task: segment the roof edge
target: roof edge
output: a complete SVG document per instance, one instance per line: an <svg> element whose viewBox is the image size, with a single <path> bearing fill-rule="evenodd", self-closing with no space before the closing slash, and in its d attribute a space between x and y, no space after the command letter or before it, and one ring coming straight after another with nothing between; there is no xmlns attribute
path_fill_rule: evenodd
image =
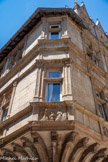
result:
<svg viewBox="0 0 108 162"><path fill-rule="evenodd" d="M17 45L25 36L27 34L33 29L36 24L40 21L41 17L45 16L45 14L52 13L52 12L55 13L55 12L60 14L61 13L67 14L74 19L75 19L76 23L79 23L82 27L87 28L86 24L84 24L81 18L76 14L72 8L46 8L40 7L42 8L37 8L35 11L28 19L20 28L9 40L1 49L0 52L0 63L8 54L9 53L17 46Z"/></svg>

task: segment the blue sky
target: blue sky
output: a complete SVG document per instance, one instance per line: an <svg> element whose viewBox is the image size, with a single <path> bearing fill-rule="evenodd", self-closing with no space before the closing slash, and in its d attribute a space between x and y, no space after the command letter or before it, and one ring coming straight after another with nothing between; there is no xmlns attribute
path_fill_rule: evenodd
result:
<svg viewBox="0 0 108 162"><path fill-rule="evenodd" d="M69 8L73 8L74 6L74 0L0 0L0 48L2 48L7 42L17 31L31 15L38 7L65 7L66 4ZM96 21L96 20L98 17L100 21L103 28L105 32L108 32L108 0L83 0L84 4L85 3L87 11L94 21L95 23ZM77 0L78 4L81 4L82 0Z"/></svg>

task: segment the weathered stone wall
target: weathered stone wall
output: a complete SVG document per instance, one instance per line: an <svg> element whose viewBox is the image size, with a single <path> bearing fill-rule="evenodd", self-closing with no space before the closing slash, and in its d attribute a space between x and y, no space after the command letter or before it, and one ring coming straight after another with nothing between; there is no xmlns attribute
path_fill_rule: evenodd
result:
<svg viewBox="0 0 108 162"><path fill-rule="evenodd" d="M76 101L87 109L93 112L94 113L96 113L95 108L94 100L93 96L91 83L89 77L74 67L72 67L72 78L73 92L73 96L75 100L78 100Z"/></svg>
<svg viewBox="0 0 108 162"><path fill-rule="evenodd" d="M83 112L87 110L83 110L82 112L77 109L75 111L75 119L81 123L82 124L86 126L86 127L91 129L98 133L100 133L100 129L98 121L97 121L86 114L84 113L86 112Z"/></svg>
<svg viewBox="0 0 108 162"><path fill-rule="evenodd" d="M38 40L41 36L42 29L42 25L39 25L38 28L35 29L31 34L32 35L29 35L25 43L25 54L29 52L31 49L32 51L32 49L38 42Z"/></svg>
<svg viewBox="0 0 108 162"><path fill-rule="evenodd" d="M7 136L16 131L23 127L27 124L28 124L28 122L32 120L32 116L31 113L28 113L28 114L20 118L15 122L9 125L8 130L6 132L6 136Z"/></svg>
<svg viewBox="0 0 108 162"><path fill-rule="evenodd" d="M16 90L13 103L12 107L12 111L11 115L15 114L16 113L17 113L23 109L28 105L29 105L29 102L32 101L32 100L34 96L35 91L36 79L36 74L37 72L35 68L32 72L31 72L25 77L17 84Z"/></svg>
<svg viewBox="0 0 108 162"><path fill-rule="evenodd" d="M71 39L71 41L77 45L81 50L83 50L82 39L81 40L81 35L78 29L76 29L76 25L72 22L68 21L67 30L68 30L68 34Z"/></svg>

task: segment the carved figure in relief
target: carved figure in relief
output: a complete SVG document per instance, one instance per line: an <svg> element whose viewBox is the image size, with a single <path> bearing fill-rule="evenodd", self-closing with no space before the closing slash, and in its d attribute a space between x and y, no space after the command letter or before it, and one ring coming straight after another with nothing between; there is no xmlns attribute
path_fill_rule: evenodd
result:
<svg viewBox="0 0 108 162"><path fill-rule="evenodd" d="M60 120L61 122L62 118L62 112L58 111L57 114L57 116L55 120L58 121L56 120Z"/></svg>
<svg viewBox="0 0 108 162"><path fill-rule="evenodd" d="M52 111L51 114L49 116L49 120L55 120L55 115Z"/></svg>
<svg viewBox="0 0 108 162"><path fill-rule="evenodd" d="M48 114L47 109L45 109L44 114L41 120L42 121L47 121L48 119Z"/></svg>
<svg viewBox="0 0 108 162"><path fill-rule="evenodd" d="M62 116L62 120L66 120L66 113L63 113Z"/></svg>

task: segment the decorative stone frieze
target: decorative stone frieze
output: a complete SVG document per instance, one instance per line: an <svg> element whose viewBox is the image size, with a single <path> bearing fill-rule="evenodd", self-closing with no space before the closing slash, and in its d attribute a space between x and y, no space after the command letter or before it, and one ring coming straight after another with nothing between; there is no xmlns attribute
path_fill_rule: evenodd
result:
<svg viewBox="0 0 108 162"><path fill-rule="evenodd" d="M53 110L53 113L50 109L49 112L46 108L43 113L43 111L41 111L41 114L43 114L41 119L39 120L44 121L49 121L47 120L54 121L54 120L57 121L61 121L66 120L67 116L66 118L67 114L60 111L54 112Z"/></svg>

